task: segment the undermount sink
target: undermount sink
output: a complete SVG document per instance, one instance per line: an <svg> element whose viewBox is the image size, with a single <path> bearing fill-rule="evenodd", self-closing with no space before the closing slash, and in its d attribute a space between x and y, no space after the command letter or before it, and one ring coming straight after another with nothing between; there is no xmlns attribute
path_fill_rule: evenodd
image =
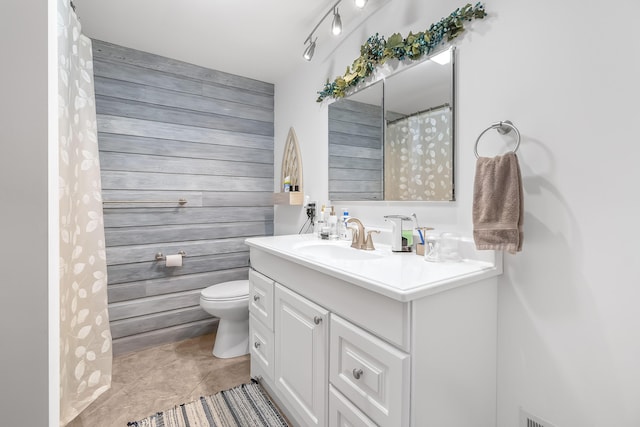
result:
<svg viewBox="0 0 640 427"><path fill-rule="evenodd" d="M325 241L320 240L304 242L294 245L295 251L301 255L308 256L320 259L333 260L338 260L359 261L379 259L385 255L378 250L372 251L360 250L350 247L349 243L341 241Z"/></svg>

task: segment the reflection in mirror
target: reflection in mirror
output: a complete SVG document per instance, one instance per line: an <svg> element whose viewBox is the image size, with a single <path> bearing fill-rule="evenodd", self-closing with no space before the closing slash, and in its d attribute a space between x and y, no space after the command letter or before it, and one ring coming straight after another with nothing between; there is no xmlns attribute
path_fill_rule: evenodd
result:
<svg viewBox="0 0 640 427"><path fill-rule="evenodd" d="M329 119L329 200L383 200L383 110L382 106L383 90L383 82L379 81L352 95L331 104L328 109Z"/></svg>
<svg viewBox="0 0 640 427"><path fill-rule="evenodd" d="M391 200L454 201L453 167L454 151L454 86L454 47L443 52L413 66L405 67L382 82L377 82L348 97L332 103L329 108L329 199L334 200ZM384 84L384 106L382 100Z"/></svg>
<svg viewBox="0 0 640 427"><path fill-rule="evenodd" d="M385 185L384 200L449 201L454 200L453 173L453 47L413 67L405 69L387 79L385 83L385 103L384 174Z"/></svg>

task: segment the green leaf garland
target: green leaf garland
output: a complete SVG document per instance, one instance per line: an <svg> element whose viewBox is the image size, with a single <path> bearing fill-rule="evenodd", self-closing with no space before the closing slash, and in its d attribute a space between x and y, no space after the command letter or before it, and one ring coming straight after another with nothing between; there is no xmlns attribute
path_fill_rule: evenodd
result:
<svg viewBox="0 0 640 427"><path fill-rule="evenodd" d="M341 98L345 96L346 92L371 75L377 66L384 64L388 59L406 60L417 60L432 52L434 48L445 41L450 41L460 35L464 30L464 21L470 21L474 19L483 19L486 15L483 4L479 2L473 6L469 4L452 12L449 16L430 26L428 30L414 34L411 31L405 39L398 33L393 34L386 39L378 34L369 37L360 49L360 56L354 60L351 66L347 68L345 74L336 78L333 82L327 81L322 91L318 92L317 102L322 102L326 97Z"/></svg>

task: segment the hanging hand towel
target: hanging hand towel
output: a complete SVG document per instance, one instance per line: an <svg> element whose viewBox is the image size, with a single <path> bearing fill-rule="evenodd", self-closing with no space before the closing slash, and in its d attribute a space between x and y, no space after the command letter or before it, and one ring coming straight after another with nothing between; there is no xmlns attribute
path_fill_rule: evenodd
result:
<svg viewBox="0 0 640 427"><path fill-rule="evenodd" d="M492 158L479 157L477 161L474 186L473 209L474 238L477 250L505 250L512 254L522 249L523 231L523 194L521 174L516 154L512 152Z"/></svg>

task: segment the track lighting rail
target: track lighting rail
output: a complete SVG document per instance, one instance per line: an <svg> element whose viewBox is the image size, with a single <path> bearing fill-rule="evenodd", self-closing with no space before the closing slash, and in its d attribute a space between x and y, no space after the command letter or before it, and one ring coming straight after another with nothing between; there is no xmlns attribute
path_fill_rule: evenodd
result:
<svg viewBox="0 0 640 427"><path fill-rule="evenodd" d="M304 44L311 40L313 35L318 28L322 23L335 9L341 2L343 0L338 0L323 16L310 33L308 37L305 39Z"/></svg>
<svg viewBox="0 0 640 427"><path fill-rule="evenodd" d="M305 40L303 44L309 43L304 50L303 57L309 62L312 58L314 53L317 37L314 41L313 37L316 31L328 16L333 13L332 31L334 35L340 34L342 30L342 23L340 15L337 8L342 0L337 0L331 7L322 17ZM363 8L366 4L368 0L355 0L356 7Z"/></svg>

